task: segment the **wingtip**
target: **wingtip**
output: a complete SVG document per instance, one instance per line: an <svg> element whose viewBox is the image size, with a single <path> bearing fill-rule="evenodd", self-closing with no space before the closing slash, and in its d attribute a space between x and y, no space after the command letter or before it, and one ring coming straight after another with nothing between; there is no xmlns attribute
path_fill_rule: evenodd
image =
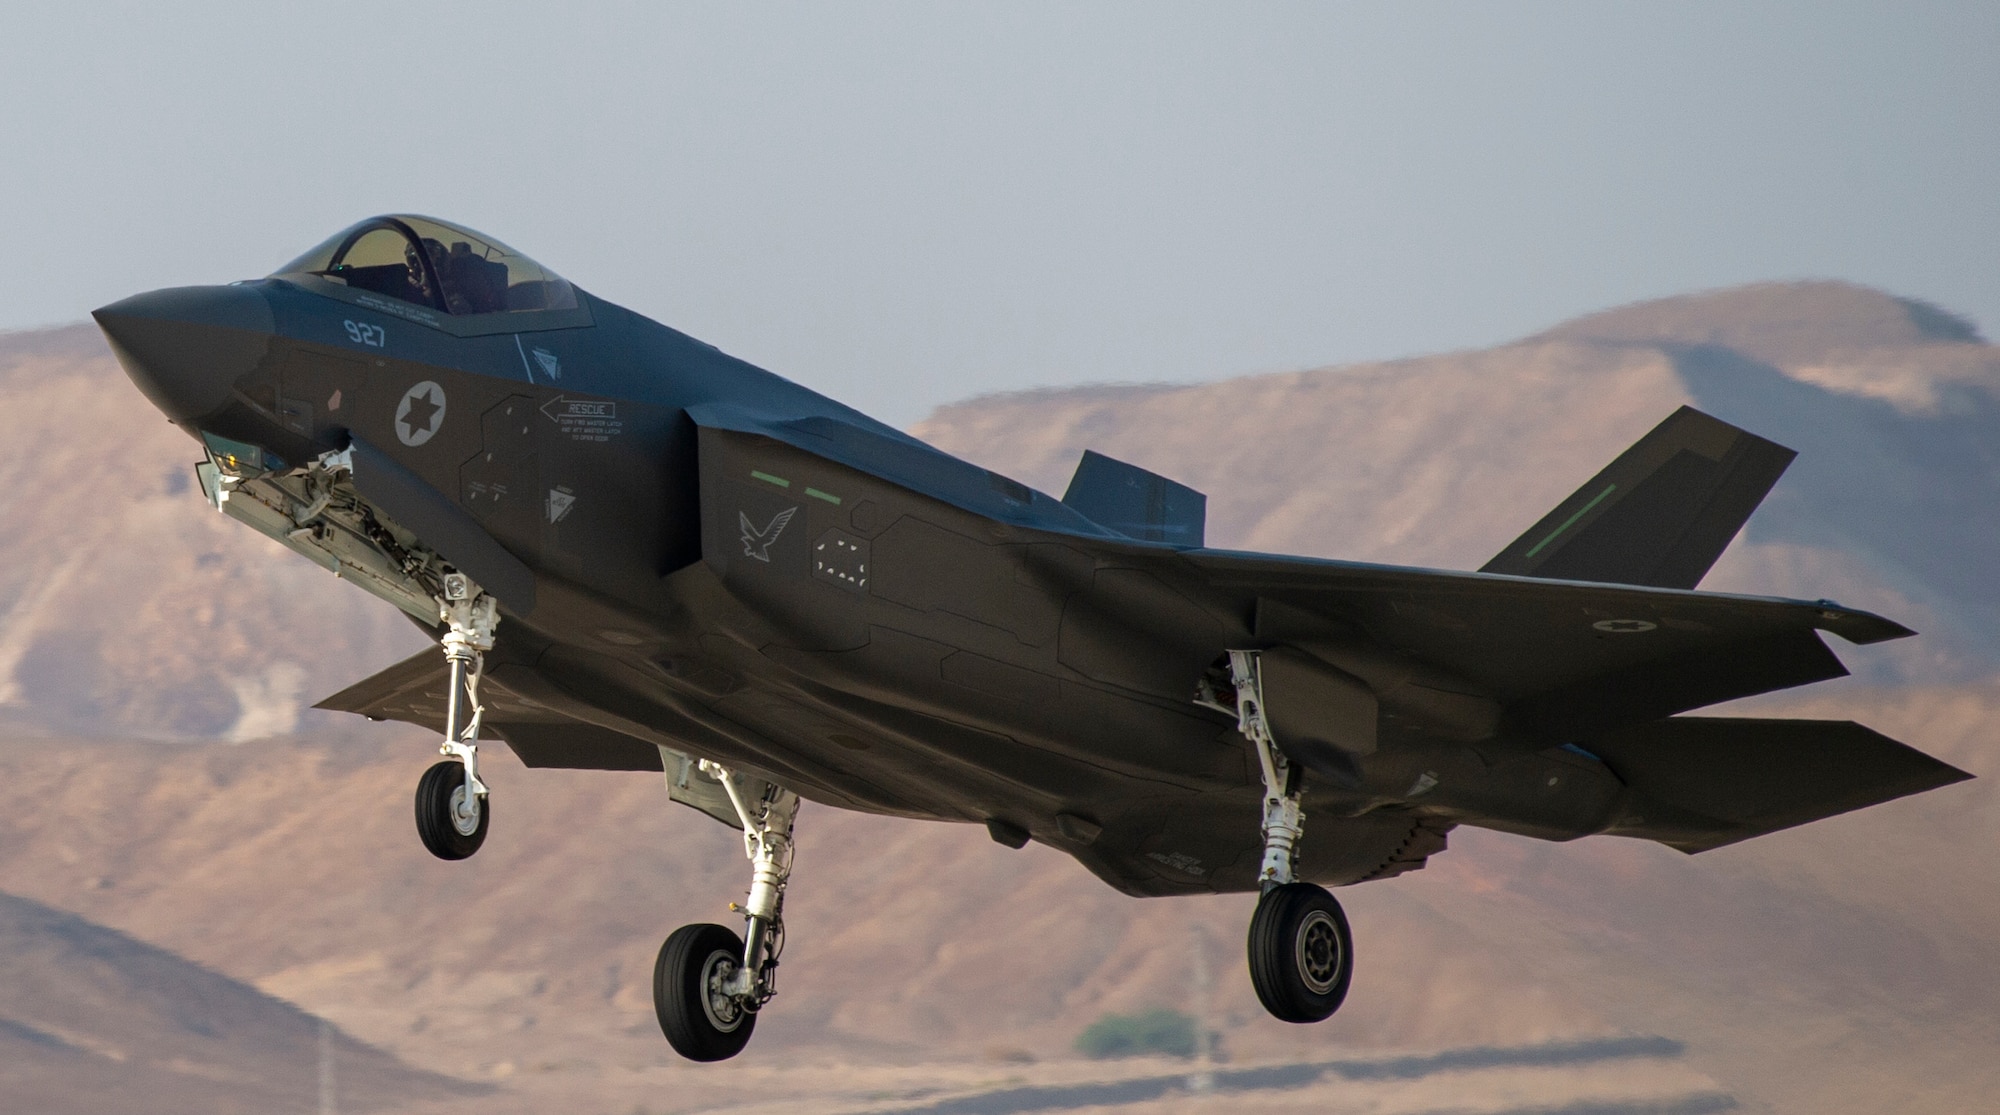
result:
<svg viewBox="0 0 2000 1115"><path fill-rule="evenodd" d="M1836 634L1851 644L1866 645L1915 636L1917 632L1897 622L1872 613L1846 608L1830 600L1816 601L1819 608L1819 628Z"/></svg>

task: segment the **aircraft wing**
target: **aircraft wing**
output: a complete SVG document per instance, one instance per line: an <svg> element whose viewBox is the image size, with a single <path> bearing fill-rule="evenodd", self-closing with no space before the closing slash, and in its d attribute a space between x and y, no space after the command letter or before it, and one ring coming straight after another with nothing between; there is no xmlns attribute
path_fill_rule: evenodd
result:
<svg viewBox="0 0 2000 1115"><path fill-rule="evenodd" d="M481 724L507 742L527 766L609 770L660 770L663 763L656 745L600 726L586 723L540 704L521 690L522 667L504 661L504 650L489 653L488 674L481 680L480 697L487 710ZM393 720L423 727L443 735L449 680L445 659L435 648L428 648L319 702L314 708L354 713L375 720Z"/></svg>
<svg viewBox="0 0 2000 1115"><path fill-rule="evenodd" d="M1203 550L1179 555L1203 581L1255 615L1258 638L1299 644L1365 641L1449 672L1509 708L1519 724L1546 734L1576 736L1659 718L1718 702L1841 676L1847 671L1817 635L1827 630L1860 645L1914 634L1888 619L1823 601L1814 602Z"/></svg>
<svg viewBox="0 0 2000 1115"><path fill-rule="evenodd" d="M442 735L444 730L448 681L447 665L436 648L426 649L314 704L315 709L353 713L374 720L395 720L428 728Z"/></svg>
<svg viewBox="0 0 2000 1115"><path fill-rule="evenodd" d="M572 699L523 662L507 658L504 649L495 648L479 685L484 734L502 739L527 768L665 772L669 797L735 829L740 823L733 805L719 782L674 745L639 737L646 730L620 731L615 713L599 724L567 713L550 702ZM449 677L447 664L436 649L426 649L318 703L315 708L360 714L374 720L397 720L444 734ZM753 799L767 783L758 773L738 768Z"/></svg>

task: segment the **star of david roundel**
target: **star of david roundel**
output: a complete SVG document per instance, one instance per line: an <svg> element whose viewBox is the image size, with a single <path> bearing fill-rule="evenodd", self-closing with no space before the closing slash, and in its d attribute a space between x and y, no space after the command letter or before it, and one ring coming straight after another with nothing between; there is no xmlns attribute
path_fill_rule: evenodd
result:
<svg viewBox="0 0 2000 1115"><path fill-rule="evenodd" d="M446 411L445 391L435 381L418 382L404 393L397 410L394 423L398 438L405 446L416 447L425 444L441 427Z"/></svg>

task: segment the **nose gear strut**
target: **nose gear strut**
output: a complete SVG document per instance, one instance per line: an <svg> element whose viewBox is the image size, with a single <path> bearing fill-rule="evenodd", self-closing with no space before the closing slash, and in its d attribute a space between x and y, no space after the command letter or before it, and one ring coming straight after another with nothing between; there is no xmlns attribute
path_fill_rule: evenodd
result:
<svg viewBox="0 0 2000 1115"><path fill-rule="evenodd" d="M416 824L426 848L443 860L465 859L477 851L483 842L490 818L489 789L479 777L477 741L484 709L478 698L484 652L492 649L499 618L496 601L463 574L454 572L444 575L439 612L448 629L441 644L449 669L446 728L439 752L448 757L428 770L419 784L416 800Z"/></svg>

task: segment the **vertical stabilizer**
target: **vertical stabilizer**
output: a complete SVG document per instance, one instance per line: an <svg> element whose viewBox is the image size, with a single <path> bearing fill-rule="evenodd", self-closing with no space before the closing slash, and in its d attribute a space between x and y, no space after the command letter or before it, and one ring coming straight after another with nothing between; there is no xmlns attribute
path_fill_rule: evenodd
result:
<svg viewBox="0 0 2000 1115"><path fill-rule="evenodd" d="M1666 419L1488 563L1480 571L1532 577L1693 589L1709 570L1796 455L1794 451L1684 406Z"/></svg>
<svg viewBox="0 0 2000 1115"><path fill-rule="evenodd" d="M1191 548L1204 546L1206 497L1200 492L1133 465L1087 450L1080 462L1062 502L1102 526L1135 539Z"/></svg>

